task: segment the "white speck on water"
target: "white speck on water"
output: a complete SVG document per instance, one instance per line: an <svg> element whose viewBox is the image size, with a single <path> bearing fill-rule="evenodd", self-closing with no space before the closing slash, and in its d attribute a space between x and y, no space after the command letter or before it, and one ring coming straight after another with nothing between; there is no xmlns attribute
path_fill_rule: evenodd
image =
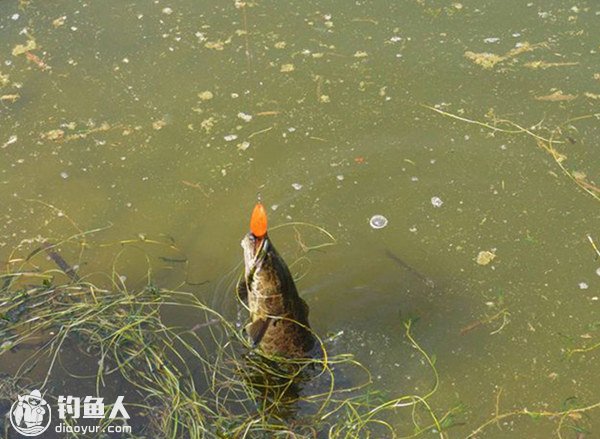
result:
<svg viewBox="0 0 600 439"><path fill-rule="evenodd" d="M517 33L513 33L512 36L515 38L517 38L521 36L521 33L515 32Z"/></svg>
<svg viewBox="0 0 600 439"><path fill-rule="evenodd" d="M303 186L302 184L298 183L293 183L292 186L295 190L301 190Z"/></svg>
<svg viewBox="0 0 600 439"><path fill-rule="evenodd" d="M584 290L589 288L589 285L585 282L581 282L578 284L580 289Z"/></svg>
<svg viewBox="0 0 600 439"><path fill-rule="evenodd" d="M435 196L431 198L431 203L433 206L438 208L442 206L444 202L439 197Z"/></svg>
<svg viewBox="0 0 600 439"><path fill-rule="evenodd" d="M593 301L598 301L599 299L599 297L597 296L595 296L590 299Z"/></svg>
<svg viewBox="0 0 600 439"><path fill-rule="evenodd" d="M162 13L167 15L171 15L173 12L172 8L168 7L166 7L162 9Z"/></svg>
<svg viewBox="0 0 600 439"><path fill-rule="evenodd" d="M69 177L68 173L64 171L60 173L61 178L66 179Z"/></svg>
<svg viewBox="0 0 600 439"><path fill-rule="evenodd" d="M398 36L394 36L390 38L390 41L393 42L398 42L402 40L402 37Z"/></svg>
<svg viewBox="0 0 600 439"><path fill-rule="evenodd" d="M232 99L235 99L239 97L239 94L237 93L231 93L231 95L230 95Z"/></svg>
<svg viewBox="0 0 600 439"><path fill-rule="evenodd" d="M418 230L416 226L413 226L409 228L409 231L412 233L416 233L417 231Z"/></svg>
<svg viewBox="0 0 600 439"><path fill-rule="evenodd" d="M412 178L411 176L411 181L414 182L415 182L419 181L419 178L415 176L413 176Z"/></svg>
<svg viewBox="0 0 600 439"><path fill-rule="evenodd" d="M272 210L275 211L278 209L279 205L275 204L274 203L271 207Z"/></svg>
<svg viewBox="0 0 600 439"><path fill-rule="evenodd" d="M343 181L344 179L344 175L340 174L341 175L337 175L336 177L338 181Z"/></svg>
<svg viewBox="0 0 600 439"><path fill-rule="evenodd" d="M133 203L130 202L126 203L126 205L129 209L130 208L132 207L132 204Z"/></svg>
<svg viewBox="0 0 600 439"><path fill-rule="evenodd" d="M252 120L253 116L249 114L243 112L239 112L237 115L237 117L245 121L245 122L249 122Z"/></svg>
<svg viewBox="0 0 600 439"><path fill-rule="evenodd" d="M287 131L291 133L296 131L296 128L294 127L290 127L287 129L289 130Z"/></svg>
<svg viewBox="0 0 600 439"><path fill-rule="evenodd" d="M238 136L234 134L231 134L224 136L224 140L228 142L235 140L239 137Z"/></svg>
<svg viewBox="0 0 600 439"><path fill-rule="evenodd" d="M500 149L505 150L507 150L507 148L506 144L502 144L500 147Z"/></svg>
<svg viewBox="0 0 600 439"><path fill-rule="evenodd" d="M18 20L20 17L21 16L17 13L16 13L12 15L11 18L14 21Z"/></svg>
<svg viewBox="0 0 600 439"><path fill-rule="evenodd" d="M600 267L596 270L596 273L599 277L600 275Z"/></svg>
<svg viewBox="0 0 600 439"><path fill-rule="evenodd" d="M388 222L387 218L382 215L377 214L371 217L369 222L371 227L374 229L379 229L383 228L387 226Z"/></svg>
<svg viewBox="0 0 600 439"><path fill-rule="evenodd" d="M127 276L125 275L120 275L119 278L122 283L123 283L127 280Z"/></svg>
<svg viewBox="0 0 600 439"><path fill-rule="evenodd" d="M486 38L483 40L485 43L489 43L491 44L496 43L500 41L500 38L496 37L488 37L490 38Z"/></svg>
<svg viewBox="0 0 600 439"><path fill-rule="evenodd" d="M129 59L128 58L124 58L123 57L122 62L126 64L129 63Z"/></svg>

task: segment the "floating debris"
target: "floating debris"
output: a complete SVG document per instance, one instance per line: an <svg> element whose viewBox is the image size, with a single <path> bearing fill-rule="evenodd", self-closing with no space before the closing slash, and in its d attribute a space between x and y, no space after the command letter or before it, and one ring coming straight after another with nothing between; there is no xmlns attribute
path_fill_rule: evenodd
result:
<svg viewBox="0 0 600 439"><path fill-rule="evenodd" d="M171 15L173 12L172 8L168 7L166 7L162 9L162 13L166 15Z"/></svg>
<svg viewBox="0 0 600 439"><path fill-rule="evenodd" d="M230 135L225 135L224 138L225 141L229 142L237 139L239 137L235 134L228 134Z"/></svg>
<svg viewBox="0 0 600 439"><path fill-rule="evenodd" d="M499 55L487 52L477 53L470 51L465 52L464 56L468 59L479 65L485 69L492 69L497 64L515 57L523 53L535 50L537 48L543 45L543 43L532 45L527 42L519 43L512 49L503 55Z"/></svg>
<svg viewBox="0 0 600 439"><path fill-rule="evenodd" d="M210 41L209 41L205 43L205 47L208 49L220 51L224 50L224 42L220 40L212 42Z"/></svg>
<svg viewBox="0 0 600 439"><path fill-rule="evenodd" d="M161 120L154 121L152 124L153 129L156 130L160 130L166 126L167 124L165 120L163 119L159 119Z"/></svg>
<svg viewBox="0 0 600 439"><path fill-rule="evenodd" d="M371 217L369 221L370 226L374 229L381 229L387 226L388 222L387 218L382 215L378 214L376 214Z"/></svg>
<svg viewBox="0 0 600 439"><path fill-rule="evenodd" d="M589 285L585 282L580 282L578 285L581 290L585 290L589 288Z"/></svg>
<svg viewBox="0 0 600 439"><path fill-rule="evenodd" d="M330 96L326 95L320 95L319 100L322 103L330 103L331 101Z"/></svg>
<svg viewBox="0 0 600 439"><path fill-rule="evenodd" d="M24 54L37 48L37 44L36 44L35 40L31 39L29 40L28 40L26 44L22 45L22 44L17 45L13 48L12 53L13 56L18 56Z"/></svg>
<svg viewBox="0 0 600 439"><path fill-rule="evenodd" d="M302 189L303 185L299 183L293 183L292 186L294 189L298 191Z"/></svg>
<svg viewBox="0 0 600 439"><path fill-rule="evenodd" d="M539 101L546 101L555 102L570 101L576 99L577 95L565 94L560 90L558 90L553 93L549 95L541 96L536 96L535 99Z"/></svg>
<svg viewBox="0 0 600 439"><path fill-rule="evenodd" d="M199 93L198 94L198 98L203 101L205 101L213 99L214 96L212 92L210 91L204 91Z"/></svg>
<svg viewBox="0 0 600 439"><path fill-rule="evenodd" d="M3 149L9 146L10 145L15 143L18 139L17 135L13 135L9 137L9 138L1 147L0 145L0 149Z"/></svg>
<svg viewBox="0 0 600 439"><path fill-rule="evenodd" d="M498 63L502 62L504 59L502 56L487 52L479 53L468 51L464 55L466 58L472 61L476 64L486 69L491 69Z"/></svg>
<svg viewBox="0 0 600 439"><path fill-rule="evenodd" d="M216 122L216 120L213 116L210 117L206 119L201 122L201 129L202 129L207 133L209 133L212 129L214 126Z"/></svg>
<svg viewBox="0 0 600 439"><path fill-rule="evenodd" d="M27 59L35 64L39 68L44 71L49 69L52 68L48 65L40 58L36 55L30 52L26 52L25 55Z"/></svg>
<svg viewBox="0 0 600 439"><path fill-rule="evenodd" d="M431 198L431 203L434 207L438 208L442 206L445 203L439 197L435 196Z"/></svg>
<svg viewBox="0 0 600 439"><path fill-rule="evenodd" d="M67 172L64 171L60 173L60 177L64 179L67 179L69 176Z"/></svg>
<svg viewBox="0 0 600 439"><path fill-rule="evenodd" d="M2 87L6 86L10 83L9 76L8 74L2 74L0 71L0 87Z"/></svg>
<svg viewBox="0 0 600 439"><path fill-rule="evenodd" d="M0 96L0 102L8 102L13 103L17 101L20 97L20 95L18 94L7 94L9 95L4 95Z"/></svg>
<svg viewBox="0 0 600 439"><path fill-rule="evenodd" d="M237 117L245 121L245 122L249 122L252 120L253 116L249 114L243 112L239 112L237 115Z"/></svg>
<svg viewBox="0 0 600 439"><path fill-rule="evenodd" d="M599 277L600 275L600 266L598 269L597 267L596 273Z"/></svg>
<svg viewBox="0 0 600 439"><path fill-rule="evenodd" d="M293 72L295 69L294 65L292 64L283 64L280 69L280 72L285 73Z"/></svg>
<svg viewBox="0 0 600 439"><path fill-rule="evenodd" d="M250 146L250 142L246 141L245 141L238 144L237 147L240 151L244 151L248 149Z"/></svg>
<svg viewBox="0 0 600 439"><path fill-rule="evenodd" d="M537 61L533 61L524 64L525 67L532 69L544 69L556 67L560 67L575 66L579 65L579 62L553 62Z"/></svg>
<svg viewBox="0 0 600 439"><path fill-rule="evenodd" d="M60 27L64 25L67 17L66 16L63 16L59 17L54 20L53 19L52 25L56 28Z"/></svg>
<svg viewBox="0 0 600 439"><path fill-rule="evenodd" d="M483 41L486 43L490 44L497 43L500 41L500 38L496 37L488 37L490 38L485 38Z"/></svg>
<svg viewBox="0 0 600 439"><path fill-rule="evenodd" d="M353 56L356 58L361 58L368 57L368 53L364 51L356 51Z"/></svg>
<svg viewBox="0 0 600 439"><path fill-rule="evenodd" d="M46 140L57 141L62 140L64 137L65 132L63 130L59 129L54 129L56 130L51 130L41 135L41 138Z"/></svg>
<svg viewBox="0 0 600 439"><path fill-rule="evenodd" d="M480 251L476 259L477 264L484 266L489 264L489 263L493 261L496 256L496 255L494 251Z"/></svg>

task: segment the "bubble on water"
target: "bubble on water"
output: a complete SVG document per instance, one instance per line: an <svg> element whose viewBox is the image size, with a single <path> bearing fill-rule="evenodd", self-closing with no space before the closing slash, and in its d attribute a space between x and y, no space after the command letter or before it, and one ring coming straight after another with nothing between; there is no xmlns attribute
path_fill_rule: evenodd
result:
<svg viewBox="0 0 600 439"><path fill-rule="evenodd" d="M382 215L377 214L371 217L369 222L371 227L374 229L379 229L383 228L387 226L388 222L387 218Z"/></svg>
<svg viewBox="0 0 600 439"><path fill-rule="evenodd" d="M298 183L293 183L292 186L295 190L301 190L303 186L302 184Z"/></svg>
<svg viewBox="0 0 600 439"><path fill-rule="evenodd" d="M485 43L489 43L491 44L496 43L500 41L500 38L496 37L488 37L490 38L485 38L484 41Z"/></svg>
<svg viewBox="0 0 600 439"><path fill-rule="evenodd" d="M172 8L168 7L166 7L162 9L163 14L170 15L174 12L173 11Z"/></svg>
<svg viewBox="0 0 600 439"><path fill-rule="evenodd" d="M579 284L579 288L583 290L588 289L589 287L589 285L585 282L580 282Z"/></svg>
<svg viewBox="0 0 600 439"><path fill-rule="evenodd" d="M230 134L225 136L224 135L224 140L229 142L230 141L236 140L238 137L238 136L234 134Z"/></svg>
<svg viewBox="0 0 600 439"><path fill-rule="evenodd" d="M60 173L60 175L63 179L67 179L69 176L67 172L64 171Z"/></svg>
<svg viewBox="0 0 600 439"><path fill-rule="evenodd" d="M439 197L435 196L431 198L431 203L433 206L438 208L442 206L444 202Z"/></svg>
<svg viewBox="0 0 600 439"><path fill-rule="evenodd" d="M336 177L338 181L343 181L344 179L344 175L340 174L341 175L337 175Z"/></svg>
<svg viewBox="0 0 600 439"><path fill-rule="evenodd" d="M21 16L17 13L14 13L11 17L12 20L15 21L19 19L20 17Z"/></svg>
<svg viewBox="0 0 600 439"><path fill-rule="evenodd" d="M600 267L596 270L596 273L599 277L600 275Z"/></svg>

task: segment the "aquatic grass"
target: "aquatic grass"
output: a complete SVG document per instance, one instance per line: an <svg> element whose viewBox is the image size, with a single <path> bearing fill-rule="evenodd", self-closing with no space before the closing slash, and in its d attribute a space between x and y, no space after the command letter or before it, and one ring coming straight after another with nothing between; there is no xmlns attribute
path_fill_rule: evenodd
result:
<svg viewBox="0 0 600 439"><path fill-rule="evenodd" d="M33 259L56 248L53 244L27 258L10 258L21 270L9 270L1 276L11 281L0 291L0 355L29 346L32 340L39 342L11 380L22 383L34 370L43 371L39 386L51 395L58 370L75 380L93 380L97 394L101 395L107 379L116 377L123 385L135 390L138 398L128 403L136 419L145 419L147 425L141 434L167 438L234 437L312 437L351 438L379 436L383 430L388 437L401 437L389 420L397 410L408 407L413 411L413 431L425 432L430 425L422 426L414 412L421 410L431 418L430 424L442 431L441 423L447 416L438 417L428 401L438 387L438 379L434 364L412 336L410 321L406 327L406 335L411 344L423 355L434 372L435 381L431 391L423 396L414 395L388 400L373 389L370 371L350 354L331 355L328 351L328 341L317 337L324 355L318 359L291 359L263 356L253 352L247 340L235 324L188 292L159 288L150 283L136 291L130 290L120 281L114 263L105 288L92 283L84 277L64 276L66 282L56 282L60 268L36 272L27 267L35 265ZM161 314L168 309L194 311L202 322L193 328L176 327L166 323ZM65 352L94 360L97 367L87 375L69 371L63 360ZM342 385L337 376L342 369L353 374L352 384ZM55 262L61 256L56 253L51 259Z"/></svg>

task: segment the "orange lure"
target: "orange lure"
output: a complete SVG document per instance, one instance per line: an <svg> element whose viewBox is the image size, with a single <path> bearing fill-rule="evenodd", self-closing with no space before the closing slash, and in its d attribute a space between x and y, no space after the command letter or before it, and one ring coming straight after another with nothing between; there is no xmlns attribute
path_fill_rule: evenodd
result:
<svg viewBox="0 0 600 439"><path fill-rule="evenodd" d="M255 206L252 213L250 223L250 229L253 235L258 238L262 238L266 235L267 231L267 217L266 210L262 204L263 203L258 202Z"/></svg>

